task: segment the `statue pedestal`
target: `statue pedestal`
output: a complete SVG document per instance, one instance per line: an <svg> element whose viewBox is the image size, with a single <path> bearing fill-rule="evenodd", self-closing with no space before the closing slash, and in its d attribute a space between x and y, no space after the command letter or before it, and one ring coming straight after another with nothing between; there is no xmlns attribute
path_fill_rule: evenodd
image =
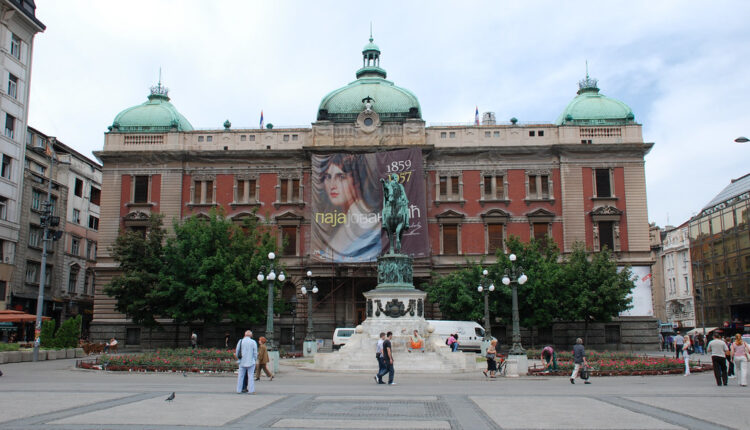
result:
<svg viewBox="0 0 750 430"><path fill-rule="evenodd" d="M314 356L317 352L317 340L305 340L303 343L303 356L306 357Z"/></svg>

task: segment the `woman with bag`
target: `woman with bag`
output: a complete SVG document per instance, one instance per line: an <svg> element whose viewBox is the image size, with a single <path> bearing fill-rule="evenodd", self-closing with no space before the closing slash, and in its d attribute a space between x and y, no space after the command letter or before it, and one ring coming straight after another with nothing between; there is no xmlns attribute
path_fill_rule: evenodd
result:
<svg viewBox="0 0 750 430"><path fill-rule="evenodd" d="M498 341L496 339L492 339L490 345L486 351L487 369L483 371L484 376L488 378L488 371L490 378L495 378L495 373L497 369L496 361L496 357L497 353L496 346Z"/></svg>
<svg viewBox="0 0 750 430"><path fill-rule="evenodd" d="M750 348L746 342L742 338L741 334L735 334L735 340L731 346L731 356L733 360L736 373L739 373L739 386L747 386L747 372L748 360L750 360Z"/></svg>
<svg viewBox="0 0 750 430"><path fill-rule="evenodd" d="M682 351L684 359L685 367L685 371L684 375L686 376L690 375L689 358L690 354L690 350L692 346L690 339L690 337L686 335L684 338L684 343Z"/></svg>

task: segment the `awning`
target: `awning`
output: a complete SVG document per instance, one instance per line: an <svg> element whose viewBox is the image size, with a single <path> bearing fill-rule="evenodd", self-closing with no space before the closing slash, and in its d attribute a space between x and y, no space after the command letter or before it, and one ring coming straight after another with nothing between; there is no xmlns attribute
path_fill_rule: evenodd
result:
<svg viewBox="0 0 750 430"><path fill-rule="evenodd" d="M0 322L36 322L36 315L26 313L21 311L7 310L0 310ZM45 320L49 320L52 318L43 316L42 319Z"/></svg>
<svg viewBox="0 0 750 430"><path fill-rule="evenodd" d="M703 334L703 328L696 328L689 330L686 335L692 335ZM712 331L716 330L718 328L716 327L706 327L705 330L705 334L707 335Z"/></svg>

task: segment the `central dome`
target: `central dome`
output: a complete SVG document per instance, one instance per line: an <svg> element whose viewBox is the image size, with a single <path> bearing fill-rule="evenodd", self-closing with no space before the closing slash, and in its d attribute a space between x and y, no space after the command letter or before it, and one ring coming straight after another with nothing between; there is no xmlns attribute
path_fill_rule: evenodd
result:
<svg viewBox="0 0 750 430"><path fill-rule="evenodd" d="M338 122L354 122L358 114L364 110L366 101L371 104L371 109L379 115L381 121L403 121L408 118L414 118L421 119L421 109L417 97L410 91L395 85L390 81L386 80L386 71L380 67L379 62L380 50L371 37L368 44L363 48L363 66L356 73L357 79L346 86L333 91L326 95L322 100L319 107L317 119Z"/></svg>
<svg viewBox="0 0 750 430"><path fill-rule="evenodd" d="M193 131L192 125L170 102L168 95L168 90L160 84L153 87L147 101L139 105L125 109L117 115L109 129L114 132L159 133L173 131Z"/></svg>
<svg viewBox="0 0 750 430"><path fill-rule="evenodd" d="M558 118L556 122L557 125L585 125L630 124L634 123L634 115L630 107L621 101L608 97L600 93L597 84L597 80L590 78L587 73L586 78L579 82L579 89L576 96L568 105Z"/></svg>

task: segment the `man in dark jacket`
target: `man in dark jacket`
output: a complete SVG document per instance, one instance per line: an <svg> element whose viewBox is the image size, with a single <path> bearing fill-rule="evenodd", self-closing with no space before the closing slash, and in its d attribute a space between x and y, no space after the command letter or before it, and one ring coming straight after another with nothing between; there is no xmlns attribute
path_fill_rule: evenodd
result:
<svg viewBox="0 0 750 430"><path fill-rule="evenodd" d="M575 380L582 365L583 366L587 366L587 362L585 356L585 352L583 344L583 340L577 337L576 344L573 349L574 359L574 369L570 379L571 384L575 384ZM585 380L584 384L591 384L591 381Z"/></svg>

